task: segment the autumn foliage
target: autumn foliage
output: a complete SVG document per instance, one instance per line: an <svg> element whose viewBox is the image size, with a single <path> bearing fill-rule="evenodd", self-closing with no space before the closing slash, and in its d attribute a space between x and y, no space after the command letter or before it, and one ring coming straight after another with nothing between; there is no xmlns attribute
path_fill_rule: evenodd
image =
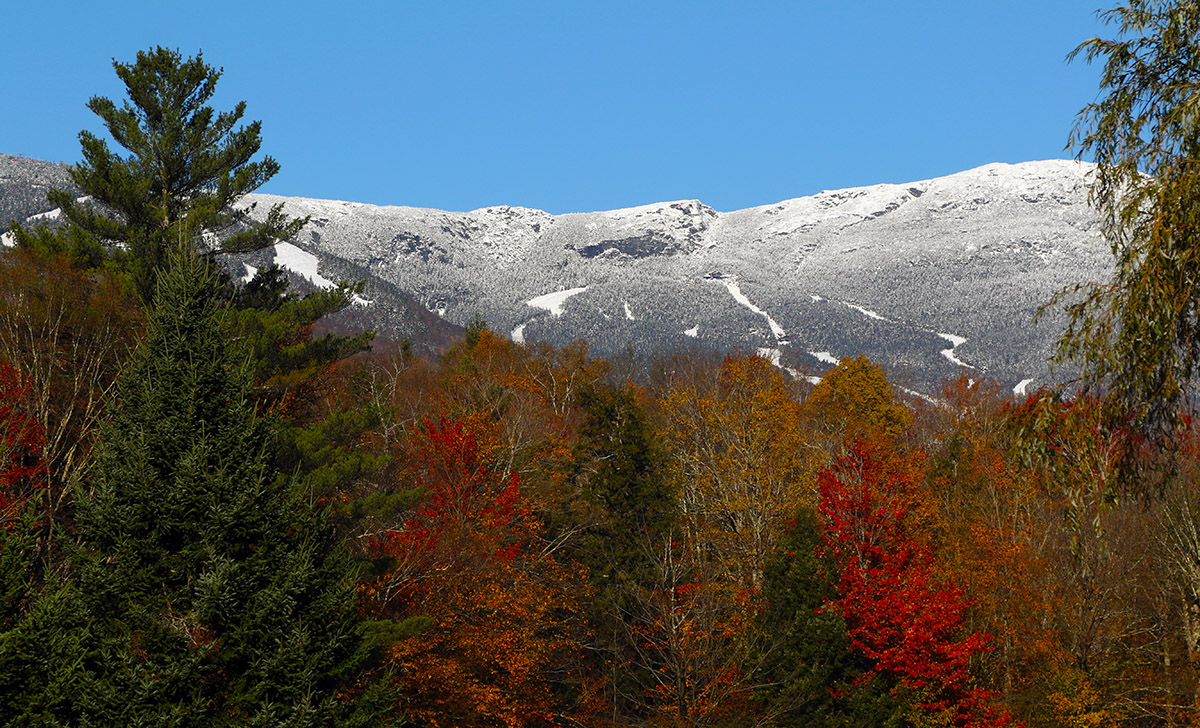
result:
<svg viewBox="0 0 1200 728"><path fill-rule="evenodd" d="M386 658L396 672L396 688L406 712L432 726L487 725L520 726L553 725L555 705L546 677L563 672L572 648L565 638L563 621L570 613L573 598L565 586L572 573L534 545L539 525L521 498L519 475L499 473L483 461L475 438L461 423L444 420L423 423L423 431L414 439L409 473L423 497L404 522L372 538L369 550L374 559L390 564L385 574L364 589L369 607L375 615L399 618L417 616L426 620L423 631L390 647Z"/></svg>
<svg viewBox="0 0 1200 728"><path fill-rule="evenodd" d="M837 598L824 607L838 611L847 624L851 644L873 663L862 679L882 678L895 686L895 690L914 699L915 708L949 726L990 726L1007 724L1007 717L996 713L986 704L988 694L970 686L969 662L972 655L985 649L989 637L979 632L963 634L967 605L963 588L939 582L934 572L930 546L908 530L907 518L913 486L912 473L858 441L833 466L820 473L818 512L824 527L820 548L838 566Z"/></svg>
<svg viewBox="0 0 1200 728"><path fill-rule="evenodd" d="M0 362L0 527L8 528L26 501L45 485L47 467L42 457L44 438L41 426L28 414L30 385L20 372L6 362Z"/></svg>
<svg viewBox="0 0 1200 728"><path fill-rule="evenodd" d="M680 357L618 376L581 343L561 349L542 344L519 346L483 328L435 361L398 353L361 357L333 367L307 406L290 420L311 502L336 514L336 528L363 565L357 587L359 615L369 623L375 660L358 679L358 694L383 695L393 719L426 726L931 726L1182 725L1195 711L1200 598L1180 587L1200 545L1200 495L1192 485L1176 485L1155 503L1124 502L1115 464L1135 441L1101 422L1095 402L1038 396L1016 401L1004 386L964 378L948 382L935 405L904 397L870 361L849 359L811 387L756 356ZM10 368L0 370L5 438L4 502L10 513L47 481L25 380ZM29 572L17 570L14 604L28 601ZM1197 483L1193 464L1179 472L1180 483ZM324 430L302 419L325 412ZM1190 431L1180 450L1200 452Z"/></svg>

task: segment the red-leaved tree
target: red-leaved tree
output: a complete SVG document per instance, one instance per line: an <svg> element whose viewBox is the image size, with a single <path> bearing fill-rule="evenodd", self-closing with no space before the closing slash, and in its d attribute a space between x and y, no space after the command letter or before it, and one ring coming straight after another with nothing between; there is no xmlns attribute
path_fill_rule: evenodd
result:
<svg viewBox="0 0 1200 728"><path fill-rule="evenodd" d="M443 419L437 423L425 422L422 432L412 441L407 472L424 496L400 524L373 537L369 555L391 562L386 574L364 586L364 605L371 617L397 619L424 618L428 623L420 633L401 640L388 650L388 661L395 670L395 686L402 710L421 724L439 728L454 726L503 726L513 728L555 725L561 710L550 681L563 681L577 658L568 627L583 576L570 566L558 563L550 552L537 547L540 524L521 497L519 476L494 469L484 460L474 436L460 423Z"/></svg>
<svg viewBox="0 0 1200 728"><path fill-rule="evenodd" d="M34 582L38 559L37 548L46 542L40 511L32 507L38 494L45 488L47 469L43 458L44 438L42 429L36 419L30 415L28 406L29 384L19 371L6 362L0 361L0 632L9 627L28 602Z"/></svg>
<svg viewBox="0 0 1200 728"><path fill-rule="evenodd" d="M863 679L879 676L891 683L899 697L911 701L913 708L935 723L960 727L1009 725L1010 717L988 705L989 694L969 685L970 656L986 648L988 636L979 632L962 635L967 604L962 588L935 579L931 547L906 528L916 476L901 457L891 452L881 453L858 441L844 455L818 475L819 515L823 528L820 550L837 565L838 597L824 608L836 610L845 620L851 642L873 665Z"/></svg>
<svg viewBox="0 0 1200 728"><path fill-rule="evenodd" d="M7 362L0 362L0 527L8 530L27 501L45 485L46 465L42 457L44 438L42 429L34 418L28 414L29 383L23 375Z"/></svg>

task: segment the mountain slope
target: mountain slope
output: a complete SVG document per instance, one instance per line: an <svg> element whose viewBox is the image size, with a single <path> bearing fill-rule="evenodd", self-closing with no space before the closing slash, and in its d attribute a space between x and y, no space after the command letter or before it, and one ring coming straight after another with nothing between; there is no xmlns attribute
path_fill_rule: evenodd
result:
<svg viewBox="0 0 1200 728"><path fill-rule="evenodd" d="M1025 380L1049 382L1045 360L1062 326L1061 318L1030 325L1034 312L1055 291L1075 281L1106 279L1112 262L1087 202L1086 163L1049 161L1012 165L994 164L946 177L910 183L833 191L725 214L695 201L668 202L614 211L557 215L520 207L492 207L466 213L261 195L262 203L284 202L292 214L314 217L297 244L320 255L347 262L411 292L424 306L461 325L479 314L495 328L525 340L543 339L559 344L586 337L600 354L613 354L630 346L645 353L695 345L721 350L777 350L786 366L819 375L835 358L866 353L909 386L927 392L966 366L1015 386ZM556 306L539 306L539 296L568 292Z"/></svg>
<svg viewBox="0 0 1200 728"><path fill-rule="evenodd" d="M1061 316L1032 325L1033 313L1058 289L1081 280L1104 280L1111 274L1111 256L1087 201L1087 164L1056 160L1009 165L993 164L937 179L831 191L745 210L719 212L693 199L618 210L558 215L509 205L462 212L265 195L250 195L260 211L282 201L291 215L312 217L295 241L244 260L255 268L275 260L294 271L299 285L317 285L340 279L367 281L362 302L344 314L341 326L372 325L392 335L449 324L464 325L477 316L520 341L546 340L559 345L585 337L602 356L633 350L646 355L685 348L759 351L803 375L818 376L839 358L863 353L884 365L901 385L924 393L935 393L945 376L985 374L1018 388L1053 381L1045 362L1062 327ZM410 295L420 306L399 306Z"/></svg>

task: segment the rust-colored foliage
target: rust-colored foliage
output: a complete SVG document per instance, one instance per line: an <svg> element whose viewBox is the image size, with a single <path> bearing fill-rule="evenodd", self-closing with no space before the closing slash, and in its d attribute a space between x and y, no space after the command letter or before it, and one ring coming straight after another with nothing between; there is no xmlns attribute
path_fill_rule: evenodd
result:
<svg viewBox="0 0 1200 728"><path fill-rule="evenodd" d="M667 537L651 554L653 583L634 600L626 617L637 648L633 667L641 676L642 701L651 725L698 728L704 726L752 726L758 723L753 699L753 677L749 672L751 658L748 641L756 611L749 590L730 587L705 575L707 570L694 548Z"/></svg>
<svg viewBox="0 0 1200 728"><path fill-rule="evenodd" d="M564 622L580 594L571 593L580 575L535 546L539 526L521 497L519 476L495 471L483 460L475 438L463 424L443 419L436 424L427 422L415 445L409 473L426 495L401 526L374 537L370 551L393 564L382 578L363 587L367 608L381 618L427 617L430 625L422 632L391 647L387 658L396 669L396 688L404 711L430 726L551 726L558 706L547 679L567 676L575 662Z"/></svg>
<svg viewBox="0 0 1200 728"><path fill-rule="evenodd" d="M683 524L697 547L713 552L723 580L746 587L760 586L765 559L797 508L814 504L812 452L802 427L801 408L783 374L762 357L729 356L713 375L680 382L667 391L662 406L665 422L664 439L670 454L670 473L679 495Z"/></svg>
<svg viewBox="0 0 1200 728"><path fill-rule="evenodd" d="M18 248L0 253L0 356L20 368L29 382L28 410L45 432L45 457L58 483L63 483L84 471L95 426L104 409L105 394L140 333L144 314L130 289L120 276L105 272L80 270L65 256L45 254ZM58 502L46 505L56 511Z"/></svg>
<svg viewBox="0 0 1200 728"><path fill-rule="evenodd" d="M432 410L464 423L475 437L482 456L503 472L520 474L532 506L538 510L565 509L563 483L578 419L574 410L580 393L601 379L609 368L606 362L589 357L584 341L559 349L543 344L522 347L484 328L443 357L439 370L440 380Z"/></svg>
<svg viewBox="0 0 1200 728"><path fill-rule="evenodd" d="M806 402L806 409L817 422L818 429L843 438L847 442L855 440L894 440L902 435L911 422L912 416L902 404L896 401L882 369L863 356L843 360L814 387Z"/></svg>
<svg viewBox="0 0 1200 728"><path fill-rule="evenodd" d="M1031 689L1060 653L1053 640L1051 627L1046 617L1050 609L1047 591L1046 515L1048 503L1036 480L1010 458L1009 415L1012 395L999 384L962 378L946 383L941 398L945 405L927 413L938 420L930 444L930 463L926 478L939 513L937 546L941 573L963 585L970 599L972 624L991 633L993 649L977 660L991 686L1009 696Z"/></svg>

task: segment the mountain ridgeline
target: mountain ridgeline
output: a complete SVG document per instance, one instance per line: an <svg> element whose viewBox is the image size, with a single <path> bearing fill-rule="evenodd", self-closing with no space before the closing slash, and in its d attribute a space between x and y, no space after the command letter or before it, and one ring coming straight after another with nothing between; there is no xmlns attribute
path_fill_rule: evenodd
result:
<svg viewBox="0 0 1200 728"><path fill-rule="evenodd" d="M518 341L545 340L557 346L585 338L597 355L653 355L682 350L759 352L801 376L820 377L837 359L863 354L882 365L902 388L935 395L944 379L962 373L993 378L1021 392L1066 377L1045 363L1062 329L1062 317L1051 315L1034 326L1033 315L1058 289L1076 282L1109 278L1113 261L1088 200L1089 164L1054 160L1016 164L994 164L932 180L830 191L754 208L722 213L694 199L611 211L554 215L535 209L503 206L460 212L255 194L246 197L262 211L281 201L290 215L311 217L296 240L230 261L231 270L244 277L273 262L289 270L297 286L323 286L342 279L365 281L363 293L331 326L379 328L382 338L409 338L420 350L439 350L476 317ZM14 220L53 219L53 211L39 191L64 184L63 167L0 154L0 213Z"/></svg>

